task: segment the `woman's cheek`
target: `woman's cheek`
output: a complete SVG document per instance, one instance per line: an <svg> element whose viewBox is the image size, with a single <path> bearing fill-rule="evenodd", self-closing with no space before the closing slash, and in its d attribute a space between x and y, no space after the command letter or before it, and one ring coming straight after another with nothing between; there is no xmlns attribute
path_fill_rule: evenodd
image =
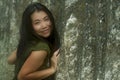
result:
<svg viewBox="0 0 120 80"><path fill-rule="evenodd" d="M39 25L34 25L34 30L37 31L39 30Z"/></svg>
<svg viewBox="0 0 120 80"><path fill-rule="evenodd" d="M50 20L49 22L47 22L48 27L51 28L52 24Z"/></svg>

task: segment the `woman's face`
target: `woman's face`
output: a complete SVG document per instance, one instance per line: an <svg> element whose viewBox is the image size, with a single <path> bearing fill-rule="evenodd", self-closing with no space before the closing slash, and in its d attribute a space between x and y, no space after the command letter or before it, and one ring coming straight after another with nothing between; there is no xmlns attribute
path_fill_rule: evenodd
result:
<svg viewBox="0 0 120 80"><path fill-rule="evenodd" d="M31 16L32 21L32 25L34 30L38 35L43 37L46 38L50 36L52 23L51 22L49 16L43 11L35 11Z"/></svg>

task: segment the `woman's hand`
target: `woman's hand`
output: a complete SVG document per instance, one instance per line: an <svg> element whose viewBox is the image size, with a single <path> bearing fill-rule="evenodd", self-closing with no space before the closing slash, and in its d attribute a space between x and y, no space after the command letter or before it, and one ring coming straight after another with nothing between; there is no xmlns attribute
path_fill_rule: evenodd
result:
<svg viewBox="0 0 120 80"><path fill-rule="evenodd" d="M55 73L57 69L57 64L59 56L59 48L58 50L54 52L52 57L51 58L51 67L54 71Z"/></svg>
<svg viewBox="0 0 120 80"><path fill-rule="evenodd" d="M10 65L15 64L17 56L16 57L17 51L16 49L15 51L13 51L10 55L7 60L8 64L12 64Z"/></svg>

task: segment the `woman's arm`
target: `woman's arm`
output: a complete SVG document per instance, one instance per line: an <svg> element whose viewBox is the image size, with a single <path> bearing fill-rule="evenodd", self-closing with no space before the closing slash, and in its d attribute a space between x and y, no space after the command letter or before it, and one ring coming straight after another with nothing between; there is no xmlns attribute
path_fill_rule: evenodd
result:
<svg viewBox="0 0 120 80"><path fill-rule="evenodd" d="M18 80L34 80L43 79L51 75L56 72L57 62L58 56L56 56L58 52L58 51L55 52L51 59L51 61L52 65L50 66L51 67L43 70L38 71L38 70L42 64L43 64L45 59L47 55L47 52L43 50L39 51L33 51L26 61L25 62L20 71L18 75Z"/></svg>
<svg viewBox="0 0 120 80"><path fill-rule="evenodd" d="M15 64L16 60L16 54L17 50L13 51L10 55L7 60L8 64L12 64L10 65Z"/></svg>

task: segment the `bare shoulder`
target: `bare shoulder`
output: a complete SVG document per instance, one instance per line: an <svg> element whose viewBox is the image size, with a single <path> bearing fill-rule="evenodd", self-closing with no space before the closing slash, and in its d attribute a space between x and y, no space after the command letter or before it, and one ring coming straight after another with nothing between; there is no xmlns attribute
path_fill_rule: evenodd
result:
<svg viewBox="0 0 120 80"><path fill-rule="evenodd" d="M35 71L38 69L39 69L40 66L44 63L44 59L45 59L47 55L47 51L43 50L38 50L40 51L32 51L30 55L25 62L22 67L19 74L19 75L23 74L21 75L25 75Z"/></svg>
<svg viewBox="0 0 120 80"><path fill-rule="evenodd" d="M32 51L29 57L27 57L33 59L31 58L35 59L33 58L38 59L36 58L41 59L39 58L43 59L42 58L44 59L47 55L47 51L43 50L38 50L40 51Z"/></svg>

